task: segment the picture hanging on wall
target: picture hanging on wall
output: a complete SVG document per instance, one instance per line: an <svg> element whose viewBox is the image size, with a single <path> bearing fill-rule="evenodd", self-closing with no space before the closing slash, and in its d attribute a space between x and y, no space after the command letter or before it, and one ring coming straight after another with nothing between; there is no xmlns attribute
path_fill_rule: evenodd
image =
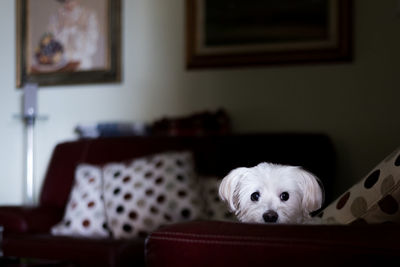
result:
<svg viewBox="0 0 400 267"><path fill-rule="evenodd" d="M256 65L302 63L336 61L348 61L352 59L351 36L351 20L352 0L281 0L277 1L261 0L244 1L240 0L186 0L186 62L188 68L225 67Z"/></svg>
<svg viewBox="0 0 400 267"><path fill-rule="evenodd" d="M17 0L17 87L21 87L26 83L36 83L40 86L91 83L120 82L121 78L121 0Z"/></svg>

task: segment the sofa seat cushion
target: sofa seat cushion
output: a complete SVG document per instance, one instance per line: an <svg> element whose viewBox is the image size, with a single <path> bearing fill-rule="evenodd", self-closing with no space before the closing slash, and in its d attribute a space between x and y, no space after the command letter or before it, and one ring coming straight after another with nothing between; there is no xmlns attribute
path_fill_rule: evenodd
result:
<svg viewBox="0 0 400 267"><path fill-rule="evenodd" d="M339 198L323 210L318 216L322 218L323 222L336 224L369 223L400 223L400 146L375 167L369 174L339 197Z"/></svg>
<svg viewBox="0 0 400 267"><path fill-rule="evenodd" d="M278 224L272 225L209 221L169 225L159 229L151 234L146 241L146 267L181 266L189 266L193 267L202 266L212 267L229 266L291 266L306 265L327 266L383 266L391 262L397 262L400 251L400 233L398 225L389 225L383 229L380 225L287 225Z"/></svg>
<svg viewBox="0 0 400 267"><path fill-rule="evenodd" d="M48 234L9 234L5 233L3 243L3 248L4 256L9 257L19 257L37 259L56 260L70 262L79 266L143 266L144 256L143 257L144 243L143 239L118 240L106 239L81 238L61 236L52 236Z"/></svg>

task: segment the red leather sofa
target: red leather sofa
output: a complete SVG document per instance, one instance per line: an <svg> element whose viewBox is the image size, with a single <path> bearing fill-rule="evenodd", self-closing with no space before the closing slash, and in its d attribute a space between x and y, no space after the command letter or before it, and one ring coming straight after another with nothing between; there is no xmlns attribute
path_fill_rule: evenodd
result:
<svg viewBox="0 0 400 267"><path fill-rule="evenodd" d="M145 262L145 240L140 238L127 240L97 239L55 236L50 235L50 228L62 219L73 181L75 168L80 163L102 164L112 161L120 161L168 150L188 149L193 151L198 173L202 175L216 175L223 178L231 169L242 166L253 166L263 161L302 166L319 176L325 187L327 203L332 199L332 181L335 169L335 155L333 145L327 136L320 134L270 134L176 137L163 137L159 136L86 139L62 143L56 146L53 152L42 187L38 205L34 207L14 206L0 206L0 223L4 228L4 235L2 249L5 257L57 260L80 266L143 266ZM240 251L267 258L267 252L262 249L264 241L277 242L273 255L279 249L285 250L297 248L301 251L302 239L302 228L282 226L268 227L263 226L214 222L195 222L187 224L169 226L151 235L147 243L147 258L149 266L178 266L181 258L183 266L202 266L219 256L219 250L223 247L223 258L234 255L228 262L234 262L241 257L236 253ZM316 227L312 236L321 233L323 237L332 238L331 231ZM224 248L224 242L218 238L227 238L239 246ZM186 240L190 243L177 243L176 240ZM187 247L191 252L185 249L185 244L197 244ZM192 262L200 258L204 259L197 264ZM255 259L250 259L249 263L261 261ZM202 241L192 243L191 238ZM284 256L283 261L291 260ZM309 255L311 261L314 255ZM247 243L249 247L244 249Z"/></svg>
<svg viewBox="0 0 400 267"><path fill-rule="evenodd" d="M167 226L152 233L146 243L146 259L148 267L155 267L172 266L176 267L185 266L197 267L244 266L398 266L400 251L400 233L398 225L269 225L221 222L192 222Z"/></svg>

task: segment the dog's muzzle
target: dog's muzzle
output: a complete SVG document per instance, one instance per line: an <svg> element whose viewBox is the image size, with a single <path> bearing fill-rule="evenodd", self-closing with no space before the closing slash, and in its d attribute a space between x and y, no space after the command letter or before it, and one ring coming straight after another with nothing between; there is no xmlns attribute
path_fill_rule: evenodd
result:
<svg viewBox="0 0 400 267"><path fill-rule="evenodd" d="M278 215L275 211L271 210L268 211L263 214L263 218L266 223L275 223L278 219L279 216Z"/></svg>

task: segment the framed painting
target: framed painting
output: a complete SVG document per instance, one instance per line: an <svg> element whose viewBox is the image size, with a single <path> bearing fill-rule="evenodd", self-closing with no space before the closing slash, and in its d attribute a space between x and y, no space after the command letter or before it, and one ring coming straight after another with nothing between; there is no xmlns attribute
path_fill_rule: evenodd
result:
<svg viewBox="0 0 400 267"><path fill-rule="evenodd" d="M26 83L36 83L40 86L91 83L119 82L121 78L121 0L17 0L17 87L21 87Z"/></svg>
<svg viewBox="0 0 400 267"><path fill-rule="evenodd" d="M186 0L186 63L188 68L227 67L254 65L281 64L336 61L348 61L352 59L352 25L352 0L346 0L251 0L247 1L237 0Z"/></svg>

